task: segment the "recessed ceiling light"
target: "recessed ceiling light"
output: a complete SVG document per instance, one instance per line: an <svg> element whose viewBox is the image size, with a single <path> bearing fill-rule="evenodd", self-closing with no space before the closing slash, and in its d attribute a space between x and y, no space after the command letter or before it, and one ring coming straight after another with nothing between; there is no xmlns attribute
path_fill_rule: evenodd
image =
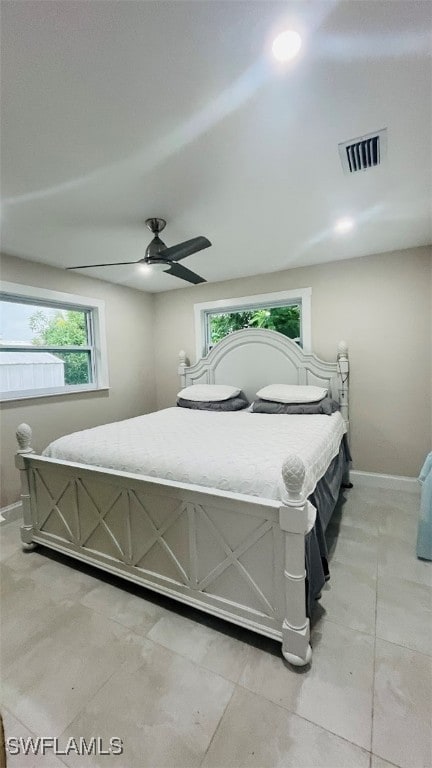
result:
<svg viewBox="0 0 432 768"><path fill-rule="evenodd" d="M299 51L302 43L300 35L295 30L286 30L277 36L273 42L272 47L272 51L274 56L278 61L283 62L289 61L295 57Z"/></svg>
<svg viewBox="0 0 432 768"><path fill-rule="evenodd" d="M354 228L354 219L346 217L341 219L337 221L334 227L334 231L338 234L344 234L348 232Z"/></svg>

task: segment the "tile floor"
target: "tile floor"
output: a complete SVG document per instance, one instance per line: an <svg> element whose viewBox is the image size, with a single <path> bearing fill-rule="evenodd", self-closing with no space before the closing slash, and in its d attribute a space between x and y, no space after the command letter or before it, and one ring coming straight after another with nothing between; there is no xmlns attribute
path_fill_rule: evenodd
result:
<svg viewBox="0 0 432 768"><path fill-rule="evenodd" d="M17 521L0 526L2 589L1 635L3 712L7 736L58 735L60 747L71 737L102 737L119 736L124 744L123 756L9 756L9 768L96 766L127 768L203 767L244 768L430 768L432 764L432 564L415 559L418 496L359 487L351 490L334 514L329 530L332 577L315 612L312 631L313 659L310 669L296 670L283 663L278 644L81 565L70 566L68 559L44 549L25 554L20 549Z"/></svg>

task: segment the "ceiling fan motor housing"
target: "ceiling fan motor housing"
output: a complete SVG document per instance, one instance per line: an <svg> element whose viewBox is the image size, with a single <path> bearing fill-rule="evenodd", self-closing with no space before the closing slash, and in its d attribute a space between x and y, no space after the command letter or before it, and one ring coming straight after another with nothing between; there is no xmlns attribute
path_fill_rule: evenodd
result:
<svg viewBox="0 0 432 768"><path fill-rule="evenodd" d="M159 233L166 227L166 221L165 219L158 217L147 218L145 222L147 227L155 236L149 245L147 246L144 259L145 263L154 265L160 263L167 263L169 259L158 258L158 254L162 249L166 248L166 244L159 238Z"/></svg>
<svg viewBox="0 0 432 768"><path fill-rule="evenodd" d="M147 246L145 254L145 261L148 263L152 263L164 261L166 262L170 261L168 259L158 258L159 253L161 250L166 248L166 244L161 240L157 234L156 234L151 243Z"/></svg>

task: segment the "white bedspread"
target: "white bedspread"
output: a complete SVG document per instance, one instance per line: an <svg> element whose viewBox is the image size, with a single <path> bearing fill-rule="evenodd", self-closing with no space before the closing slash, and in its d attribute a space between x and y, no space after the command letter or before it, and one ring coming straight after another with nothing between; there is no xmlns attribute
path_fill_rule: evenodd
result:
<svg viewBox="0 0 432 768"><path fill-rule="evenodd" d="M306 495L310 494L339 450L340 443L346 428L339 412L330 415L271 415L246 412L210 412L175 407L139 417L86 430L65 436L51 443L43 453L47 457L136 473L277 500L285 501L288 496L280 474L283 461L290 453L295 453L303 460L306 470L304 489Z"/></svg>

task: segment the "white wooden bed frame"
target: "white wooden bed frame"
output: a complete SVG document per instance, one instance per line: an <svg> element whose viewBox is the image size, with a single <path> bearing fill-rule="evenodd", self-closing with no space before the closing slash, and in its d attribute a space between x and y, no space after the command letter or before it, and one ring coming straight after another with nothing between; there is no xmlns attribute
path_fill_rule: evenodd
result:
<svg viewBox="0 0 432 768"><path fill-rule="evenodd" d="M31 447L31 428L23 423L17 430L18 450L15 463L21 474L23 514L21 537L25 549L41 544L232 622L282 642L282 654L289 663L300 666L310 663L309 622L306 613L304 536L315 524L316 510L302 494L305 467L297 456L289 454L281 468L289 500L285 503L203 487L47 458L35 454ZM297 383L329 386L333 397L340 402L342 415L348 426L348 354L345 342L339 344L337 362L323 362L311 353L306 353L290 339L274 331L251 329L234 333L223 340L204 358L191 367L187 365L184 352L180 353L179 373L182 386L198 383L223 383L241 386L251 401L259 388L269 383Z"/></svg>

